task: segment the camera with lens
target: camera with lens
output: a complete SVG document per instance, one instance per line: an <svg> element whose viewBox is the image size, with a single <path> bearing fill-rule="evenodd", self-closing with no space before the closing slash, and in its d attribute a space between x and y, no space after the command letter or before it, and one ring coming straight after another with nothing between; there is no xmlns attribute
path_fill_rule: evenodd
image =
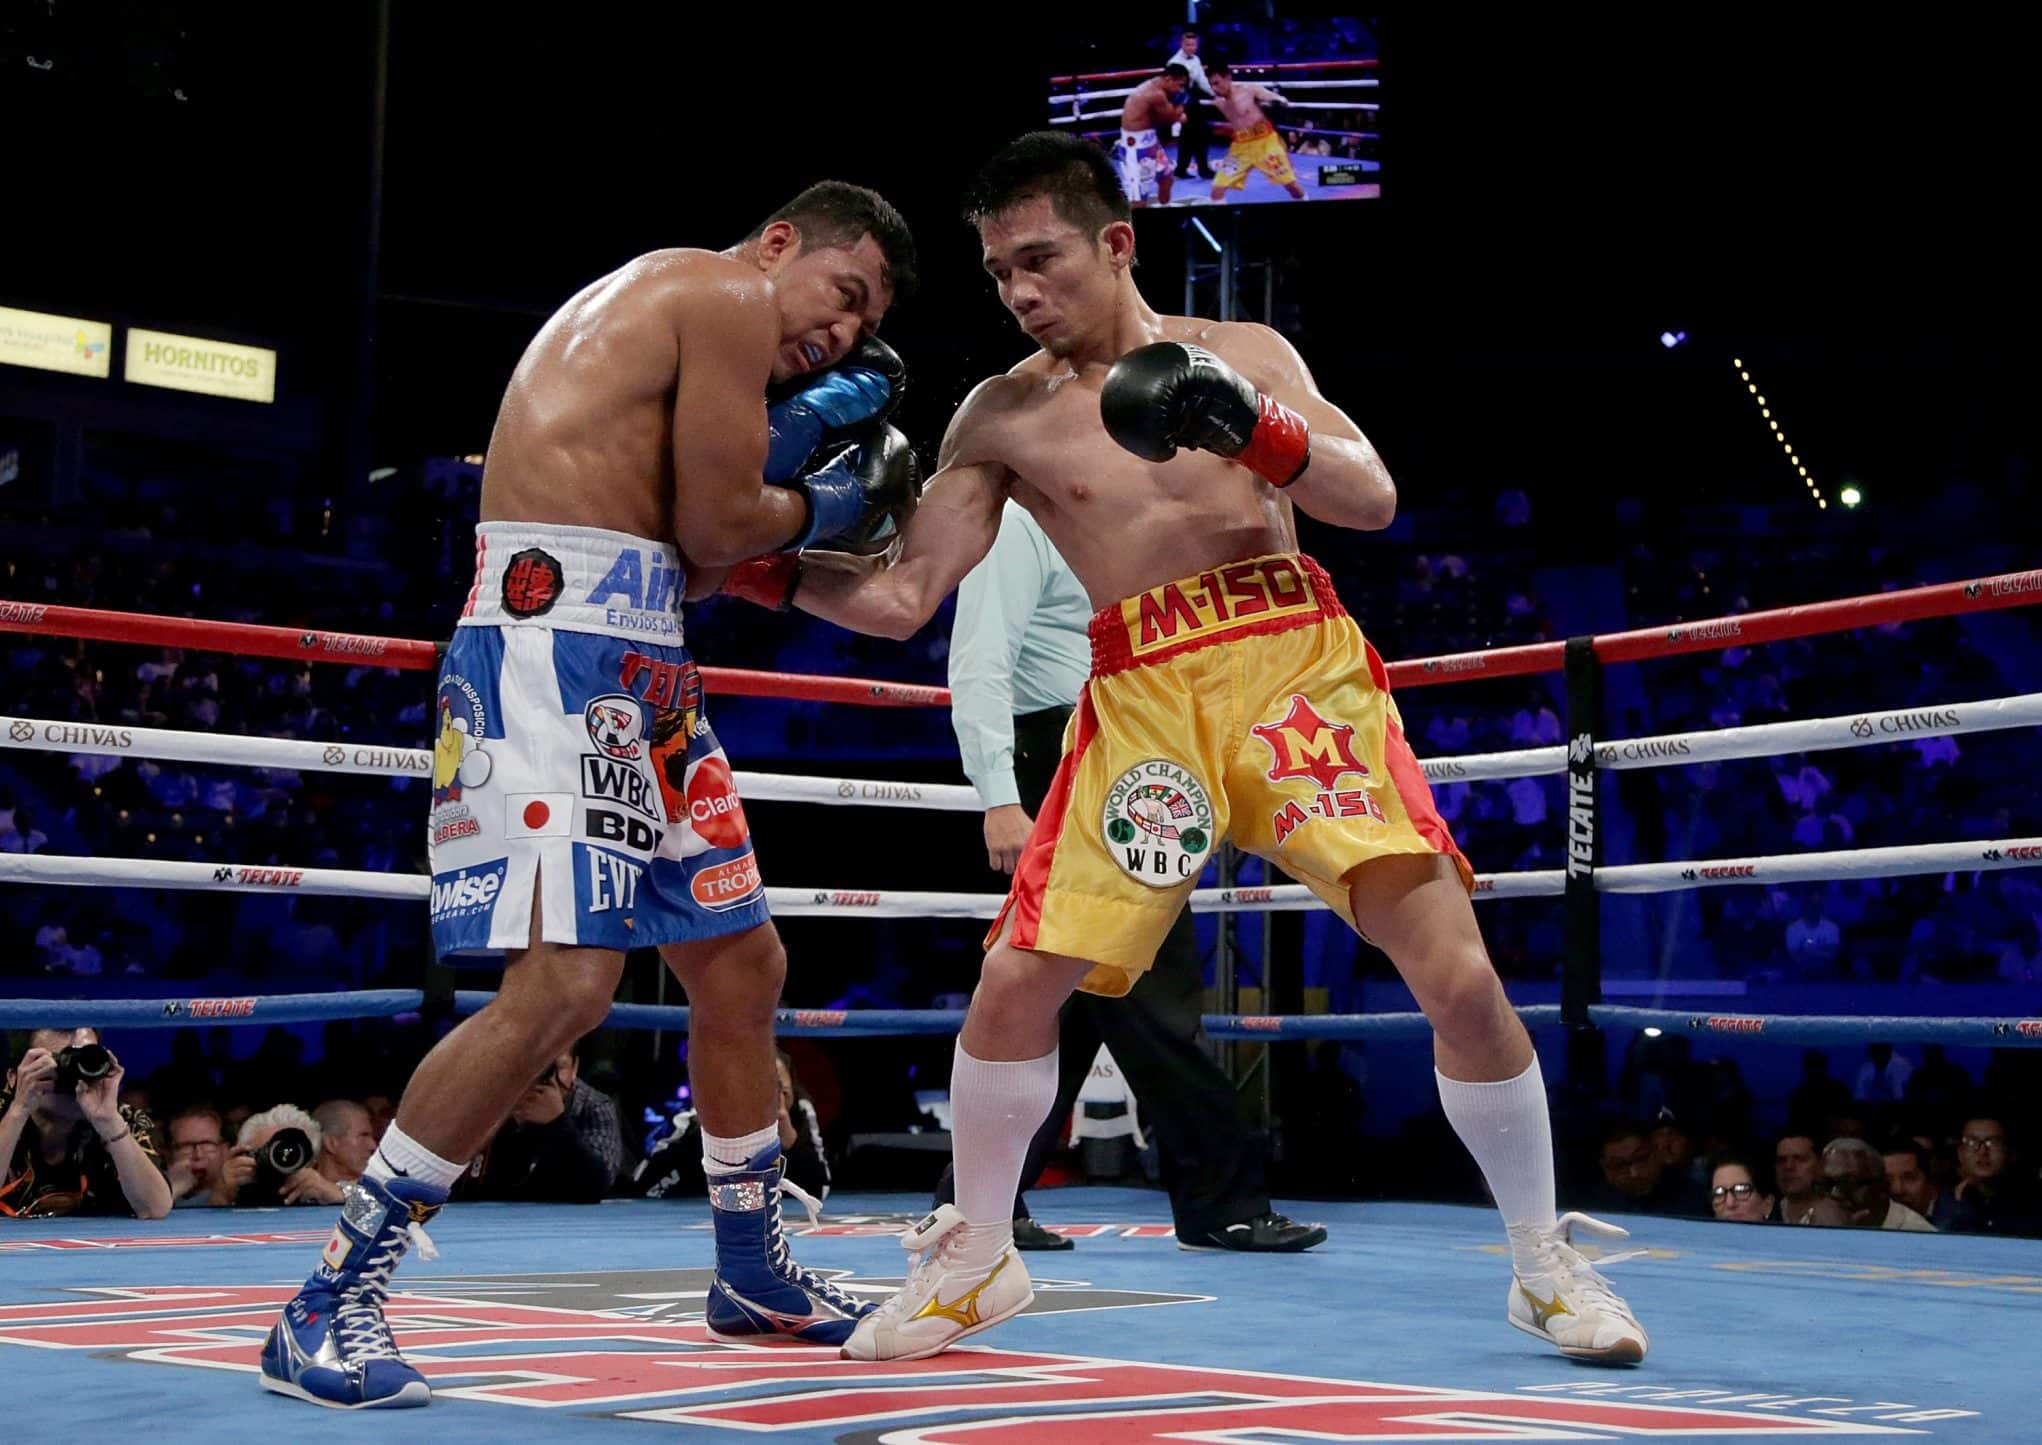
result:
<svg viewBox="0 0 2042 1445"><path fill-rule="evenodd" d="M69 1094L79 1083L91 1083L105 1078L113 1072L115 1066L110 1051L97 1044L67 1046L54 1055L55 1067L52 1089Z"/></svg>
<svg viewBox="0 0 2042 1445"><path fill-rule="evenodd" d="M294 1128L284 1128L279 1130L255 1153L258 1180L272 1186L279 1185L291 1175L313 1163L314 1153L310 1138L304 1131Z"/></svg>

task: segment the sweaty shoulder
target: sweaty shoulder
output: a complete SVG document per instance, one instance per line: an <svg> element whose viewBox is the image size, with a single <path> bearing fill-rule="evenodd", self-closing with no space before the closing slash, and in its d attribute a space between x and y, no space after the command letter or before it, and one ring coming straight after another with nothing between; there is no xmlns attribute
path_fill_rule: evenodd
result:
<svg viewBox="0 0 2042 1445"><path fill-rule="evenodd" d="M968 465L1000 461L999 431L1001 423L1021 410L1043 387L1042 372L1029 370L1033 357L1005 374L985 378L969 393L953 415L942 442L939 466Z"/></svg>
<svg viewBox="0 0 2042 1445"><path fill-rule="evenodd" d="M1303 379L1306 374L1302 358L1289 340L1269 326L1251 322L1218 322L1197 318L1172 318L1184 324L1181 332L1172 332L1172 338L1203 346L1249 377L1263 382Z"/></svg>
<svg viewBox="0 0 2042 1445"><path fill-rule="evenodd" d="M755 328L778 329L771 285L757 268L717 252L695 249L673 249L640 256L617 274L644 301L670 310L682 325L703 320L742 330Z"/></svg>

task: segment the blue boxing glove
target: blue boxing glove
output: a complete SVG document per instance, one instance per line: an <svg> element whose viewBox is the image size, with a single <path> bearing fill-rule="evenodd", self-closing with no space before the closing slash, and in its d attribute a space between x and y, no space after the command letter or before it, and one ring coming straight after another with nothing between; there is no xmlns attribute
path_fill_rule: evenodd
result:
<svg viewBox="0 0 2042 1445"><path fill-rule="evenodd" d="M871 336L863 338L834 368L794 395L768 406L769 448L763 476L768 484L787 485L797 476L820 445L854 427L884 422L898 404L905 380L904 363L887 344Z"/></svg>

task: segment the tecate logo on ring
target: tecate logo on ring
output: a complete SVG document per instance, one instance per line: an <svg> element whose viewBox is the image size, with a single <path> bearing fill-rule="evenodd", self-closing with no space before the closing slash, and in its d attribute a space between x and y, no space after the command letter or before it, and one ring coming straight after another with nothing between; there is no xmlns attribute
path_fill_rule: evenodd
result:
<svg viewBox="0 0 2042 1445"><path fill-rule="evenodd" d="M1283 1021L1280 1017L1268 1016L1243 1016L1238 1021L1239 1027L1244 1031L1273 1033L1281 1031Z"/></svg>
<svg viewBox="0 0 2042 1445"><path fill-rule="evenodd" d="M40 623L47 614L48 610L46 605L4 601L0 601L0 620L21 623Z"/></svg>
<svg viewBox="0 0 2042 1445"><path fill-rule="evenodd" d="M1738 1016L1710 1016L1702 1020L1702 1026L1711 1032L1737 1034L1758 1034L1763 1032L1766 1021L1761 1017Z"/></svg>

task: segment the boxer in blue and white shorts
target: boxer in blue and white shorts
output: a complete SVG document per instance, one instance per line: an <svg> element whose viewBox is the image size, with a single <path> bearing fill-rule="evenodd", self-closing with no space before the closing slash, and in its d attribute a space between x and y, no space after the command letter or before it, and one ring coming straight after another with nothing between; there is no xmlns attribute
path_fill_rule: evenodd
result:
<svg viewBox="0 0 2042 1445"><path fill-rule="evenodd" d="M554 1058L608 1015L630 948L655 945L690 999L690 1082L703 1132L717 1259L704 1316L712 1333L753 1343L840 1344L871 1307L793 1262L779 1228L782 1181L772 1032L785 965L728 765L704 711L699 678L682 641L680 602L710 592L736 563L773 553L792 569L804 548L872 553L888 546L920 496L913 450L886 421L905 379L900 360L873 333L893 300L913 283L914 245L897 212L873 191L826 181L801 194L727 251L667 250L643 256L573 296L535 336L510 381L484 464L476 576L438 682L433 711L431 931L439 954L502 953L504 980L489 1005L442 1039L421 1063L314 1271L269 1333L260 1360L265 1389L345 1410L428 1404L428 1382L398 1354L381 1310L393 1269L446 1199L449 1186Z"/></svg>
<svg viewBox="0 0 2042 1445"><path fill-rule="evenodd" d="M437 693L429 839L433 878L432 931L440 955L523 948L536 910L543 941L616 950L717 937L763 924L769 915L744 813L704 706L698 672L683 643L678 607L685 581L675 548L594 528L491 521L478 528L476 582L442 669Z"/></svg>
<svg viewBox="0 0 2042 1445"><path fill-rule="evenodd" d="M1131 206L1144 206L1152 196L1162 205L1170 204L1174 174L1158 133L1183 121L1185 115L1181 105L1189 84L1189 72L1182 64L1171 63L1162 74L1148 80L1130 92L1122 110L1120 139L1114 156L1122 190Z"/></svg>

